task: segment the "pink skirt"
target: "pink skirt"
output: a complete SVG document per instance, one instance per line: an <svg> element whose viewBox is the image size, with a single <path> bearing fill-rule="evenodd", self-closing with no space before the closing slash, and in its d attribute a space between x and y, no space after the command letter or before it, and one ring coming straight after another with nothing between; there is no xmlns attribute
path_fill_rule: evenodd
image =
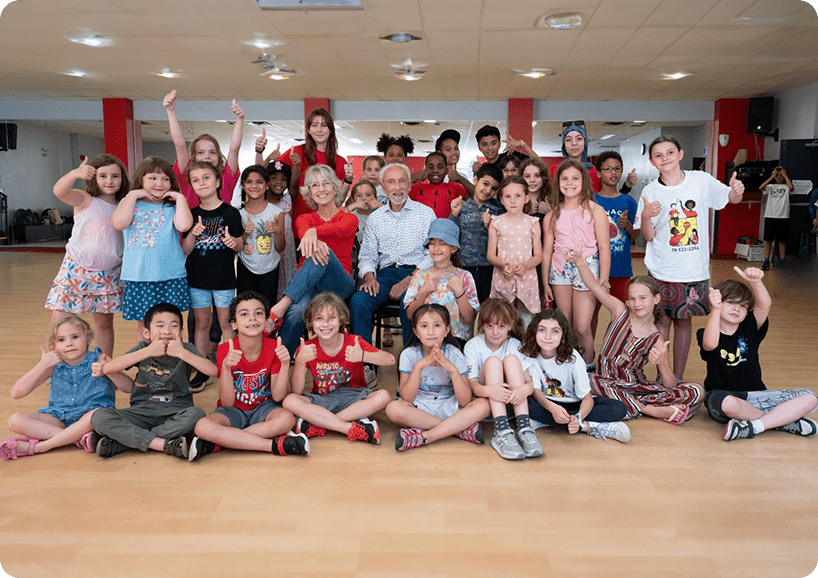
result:
<svg viewBox="0 0 818 578"><path fill-rule="evenodd" d="M80 266L66 253L58 274L54 280L45 304L45 308L76 314L87 314L96 313L111 314L122 310L122 303L123 287L120 277L121 264L106 271L91 271Z"/></svg>

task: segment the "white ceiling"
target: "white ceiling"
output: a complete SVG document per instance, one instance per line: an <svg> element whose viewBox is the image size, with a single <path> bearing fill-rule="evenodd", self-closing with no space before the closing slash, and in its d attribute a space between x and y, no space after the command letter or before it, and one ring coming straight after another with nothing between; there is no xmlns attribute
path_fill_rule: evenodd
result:
<svg viewBox="0 0 818 578"><path fill-rule="evenodd" d="M107 96L157 102L173 87L184 100L290 101L319 96L333 100L498 101L514 98L559 101L711 101L720 98L773 94L818 80L818 18L810 4L797 0L577 0L569 7L547 0L363 0L363 11L261 11L253 0L17 0L6 7L0 18L0 100L96 100ZM433 140L442 128L435 125L405 128L394 122L340 122L339 140L348 135L361 139L370 153L380 131ZM298 73L289 80L275 81L260 75L264 68L252 62L261 51L244 43L261 37L279 44L266 50ZM535 20L546 14L570 10L580 12L584 23L579 29L564 31L535 28ZM534 149L545 155L558 146L559 123L542 122L534 130ZM424 65L425 77L410 83L394 77L392 65L409 59ZM115 45L96 49L71 42L64 37L85 32L113 36ZM285 147L303 133L302 124L286 120L270 129ZM193 134L205 129L226 141L230 126L191 122L182 124ZM381 41L379 36L398 31L411 32L423 39L407 45ZM469 140L484 121L446 122ZM520 77L512 69L552 68L556 75L539 79ZM166 140L164 122L142 127L145 140ZM102 133L96 123L75 123L73 131ZM166 79L151 73L164 68L182 73L184 78ZM696 73L677 81L663 80L663 74L681 71ZM75 78L62 73L76 68L95 74L94 78ZM589 133L595 138L614 131L589 123ZM260 131L250 126L245 130L245 143ZM419 151L434 146L421 143ZM627 134L625 125L615 132Z"/></svg>

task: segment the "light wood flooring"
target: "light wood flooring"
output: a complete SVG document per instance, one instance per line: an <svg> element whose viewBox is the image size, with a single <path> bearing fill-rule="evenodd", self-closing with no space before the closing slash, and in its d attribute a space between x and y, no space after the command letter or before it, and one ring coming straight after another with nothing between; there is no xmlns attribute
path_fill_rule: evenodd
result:
<svg viewBox="0 0 818 578"><path fill-rule="evenodd" d="M377 447L335 436L313 439L310 457L298 458L223 451L193 464L164 455L130 452L105 460L72 447L0 464L0 561L8 574L19 577L285 576L337 578L503 576L616 577L799 578L812 573L818 559L818 441L774 431L747 441L722 442L722 428L702 411L681 428L644 417L629 423L633 440L626 445L568 433L538 430L547 457L514 463L503 461L487 445L478 447L454 438L406 453L394 452L395 427L381 413L383 443ZM0 440L9 436L7 417L15 411L34 411L47 403L45 386L19 401L7 395L13 382L38 361L50 317L42 305L62 257L58 253L0 253ZM761 353L765 381L771 388L816 386L818 259L800 258L764 277L774 299L771 328ZM134 342L134 324L117 319L117 354ZM685 378L701 382L705 368L693 346ZM209 386L195 401L209 412L214 408L217 387ZM732 274L733 261L712 261L714 281ZM383 370L381 385L394 391L395 368ZM120 394L118 406L127 406L127 398ZM603 310L600 326L609 319Z"/></svg>

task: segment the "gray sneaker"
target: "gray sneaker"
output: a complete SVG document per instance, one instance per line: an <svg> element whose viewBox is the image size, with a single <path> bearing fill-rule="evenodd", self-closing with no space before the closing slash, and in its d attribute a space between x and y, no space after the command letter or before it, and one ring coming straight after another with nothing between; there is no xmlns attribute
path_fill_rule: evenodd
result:
<svg viewBox="0 0 818 578"><path fill-rule="evenodd" d="M364 365L364 375L366 383L366 387L371 389L377 386L377 374L374 368L370 365Z"/></svg>
<svg viewBox="0 0 818 578"><path fill-rule="evenodd" d="M525 458L529 458L541 456L545 453L543 448L536 436L533 429L526 428L518 431L519 442L525 454Z"/></svg>
<svg viewBox="0 0 818 578"><path fill-rule="evenodd" d="M498 434L496 431L490 442L490 446L497 451L502 458L508 460L520 460L525 459L526 455L523 449L516 440L513 430L509 429Z"/></svg>
<svg viewBox="0 0 818 578"><path fill-rule="evenodd" d="M585 421L588 426L588 434L601 439L613 438L622 443L626 443L631 439L630 431L627 425L623 421L611 422L597 422Z"/></svg>
<svg viewBox="0 0 818 578"><path fill-rule="evenodd" d="M818 427L815 421L809 418L803 417L788 424L775 428L776 431L782 431L793 434L808 437L815 436L818 431Z"/></svg>

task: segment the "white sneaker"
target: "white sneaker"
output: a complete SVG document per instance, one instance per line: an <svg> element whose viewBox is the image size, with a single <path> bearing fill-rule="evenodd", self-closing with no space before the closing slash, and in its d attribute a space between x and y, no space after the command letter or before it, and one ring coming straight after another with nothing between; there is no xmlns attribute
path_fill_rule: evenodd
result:
<svg viewBox="0 0 818 578"><path fill-rule="evenodd" d="M503 458L507 460L521 460L525 459L526 455L523 449L517 441L512 430L510 428L499 435L496 432L491 439L490 446Z"/></svg>
<svg viewBox="0 0 818 578"><path fill-rule="evenodd" d="M364 365L364 375L367 387L371 389L377 386L377 375L374 368L369 365Z"/></svg>
<svg viewBox="0 0 818 578"><path fill-rule="evenodd" d="M541 456L545 454L543 447L538 440L533 429L526 428L518 431L518 436L520 445L525 453L525 457L529 458Z"/></svg>
<svg viewBox="0 0 818 578"><path fill-rule="evenodd" d="M627 425L623 421L611 422L596 422L586 421L588 428L588 434L601 439L613 438L622 443L626 443L631 439L630 431Z"/></svg>

